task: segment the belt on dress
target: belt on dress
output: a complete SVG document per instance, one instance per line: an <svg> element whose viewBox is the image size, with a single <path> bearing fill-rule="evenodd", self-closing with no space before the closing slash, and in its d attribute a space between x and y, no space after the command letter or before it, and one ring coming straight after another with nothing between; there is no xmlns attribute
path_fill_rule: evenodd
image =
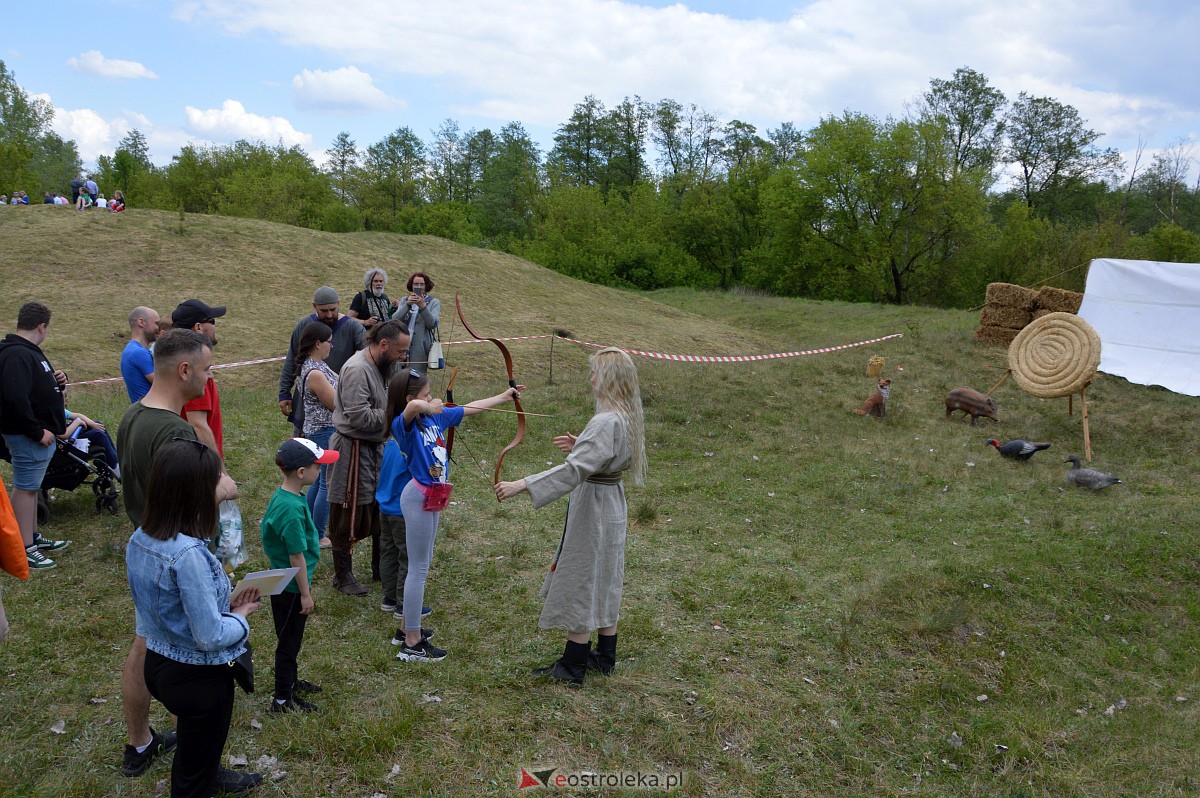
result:
<svg viewBox="0 0 1200 798"><path fill-rule="evenodd" d="M622 476L621 472L609 472L607 473L597 473L587 477L586 481L594 484L611 485L616 485L620 484L622 480Z"/></svg>

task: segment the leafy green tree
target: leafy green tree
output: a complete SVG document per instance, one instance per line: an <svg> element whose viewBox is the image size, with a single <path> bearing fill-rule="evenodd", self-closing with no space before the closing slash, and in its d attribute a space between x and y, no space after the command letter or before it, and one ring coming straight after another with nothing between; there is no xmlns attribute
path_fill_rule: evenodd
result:
<svg viewBox="0 0 1200 798"><path fill-rule="evenodd" d="M773 165L777 167L794 162L802 156L804 144L804 135L801 131L797 130L792 122L784 122L777 128L768 131L767 137L771 146L769 153Z"/></svg>
<svg viewBox="0 0 1200 798"><path fill-rule="evenodd" d="M494 152L483 161L477 192L472 198L471 204L477 211L477 222L485 235L503 249L510 241L527 236L532 227L534 205L540 193L540 152L520 122L509 122L501 131L495 142Z"/></svg>
<svg viewBox="0 0 1200 798"><path fill-rule="evenodd" d="M632 100L626 98L609 112L605 118L606 128L608 132L607 149L607 175L604 185L609 189L615 189L627 198L635 186L649 176L649 168L646 159L646 145L649 132L650 108L636 95Z"/></svg>
<svg viewBox="0 0 1200 798"><path fill-rule="evenodd" d="M331 184L336 195L344 204L351 205L358 204L357 189L357 174L361 158L356 143L347 132L343 131L336 136L330 148L326 150L328 161L326 170L331 179Z"/></svg>
<svg viewBox="0 0 1200 798"><path fill-rule="evenodd" d="M429 183L429 200L434 203L469 201L468 183L470 182L466 157L464 137L457 122L447 118L434 133L434 137L427 149L427 164Z"/></svg>
<svg viewBox="0 0 1200 798"><path fill-rule="evenodd" d="M943 125L951 150L952 176L965 171L977 170L987 176L985 185L990 187L994 168L999 156L1005 124L1003 113L1007 100L1004 94L990 85L984 75L966 67L956 69L951 80L932 79L928 90L923 97L919 110L919 118L929 121L939 122Z"/></svg>
<svg viewBox="0 0 1200 798"><path fill-rule="evenodd" d="M664 99L651 112L651 136L659 150L664 182L679 196L691 187L712 179L721 149L716 117L693 104L686 107L671 99Z"/></svg>
<svg viewBox="0 0 1200 798"><path fill-rule="evenodd" d="M804 159L772 179L765 203L769 221L782 235L773 260L791 260L789 293L807 293L827 298L886 301L894 303L927 300L951 303L957 270L968 260L984 223L983 197L974 182L949 177L951 157L941 126L920 122L881 122L867 116L848 112L842 116L826 118L808 134ZM760 251L756 262L764 262Z"/></svg>
<svg viewBox="0 0 1200 798"><path fill-rule="evenodd" d="M33 185L55 193L60 192L65 193L71 179L81 172L82 164L74 141L64 140L52 131L46 131L37 141L34 148L34 156L29 168L34 176ZM32 201L38 201L31 191ZM0 163L5 159L0 155Z"/></svg>
<svg viewBox="0 0 1200 798"><path fill-rule="evenodd" d="M326 206L341 202L332 192L328 176L318 170L306 153L298 147L270 146L260 142L253 143L242 140L227 146L202 149L186 146L168 168L168 180L176 205L189 212L221 214L259 219L307 227L320 227L326 218Z"/></svg>
<svg viewBox="0 0 1200 798"><path fill-rule="evenodd" d="M1101 134L1088 128L1075 108L1046 97L1034 97L1022 92L1011 106L1006 116L1007 142L1003 151L1004 160L1018 168L1014 187L1018 195L1030 208L1051 218L1063 218L1078 207L1077 198L1092 184L1101 183L1121 168L1121 157L1115 150L1098 148L1095 144Z"/></svg>
<svg viewBox="0 0 1200 798"><path fill-rule="evenodd" d="M582 103L576 104L570 119L559 127L554 137L554 145L547 157L547 171L552 185L563 184L573 186L602 186L603 175L607 168L606 155L609 147L605 121L606 111L602 102L590 94Z"/></svg>
<svg viewBox="0 0 1200 798"><path fill-rule="evenodd" d="M150 160L148 143L144 135L138 129L133 129L119 141L112 157L102 156L98 158L98 181L103 189L110 190L119 189L131 202L136 195L137 204L145 207L150 205L149 198L160 185L156 168Z"/></svg>
<svg viewBox="0 0 1200 798"><path fill-rule="evenodd" d="M501 146L499 138L488 128L479 131L473 130L467 132L463 137L460 170L460 189L459 200L466 203L472 203L478 198L483 186L485 171L494 158L500 154Z"/></svg>
<svg viewBox="0 0 1200 798"><path fill-rule="evenodd" d="M27 191L36 200L38 194L47 189L64 190L70 179L79 172L81 165L73 143L65 142L49 129L53 118L53 108L47 101L32 97L20 86L4 62L0 59L0 186L18 188Z"/></svg>
<svg viewBox="0 0 1200 798"><path fill-rule="evenodd" d="M1137 237L1131 244L1129 256L1141 259L1167 262L1190 263L1200 263L1200 236L1171 222L1164 222L1152 228L1147 234Z"/></svg>
<svg viewBox="0 0 1200 798"><path fill-rule="evenodd" d="M1196 221L1196 193L1189 188L1187 181L1195 162L1192 154L1192 145L1185 141L1179 141L1155 155L1149 168L1133 180L1131 188L1131 223L1135 231L1144 233L1164 222L1170 224L1177 224L1188 230Z"/></svg>
<svg viewBox="0 0 1200 798"><path fill-rule="evenodd" d="M424 200L425 145L409 127L401 127L380 141L368 146L361 170L362 194L362 207L373 228L390 229L404 207L413 207Z"/></svg>

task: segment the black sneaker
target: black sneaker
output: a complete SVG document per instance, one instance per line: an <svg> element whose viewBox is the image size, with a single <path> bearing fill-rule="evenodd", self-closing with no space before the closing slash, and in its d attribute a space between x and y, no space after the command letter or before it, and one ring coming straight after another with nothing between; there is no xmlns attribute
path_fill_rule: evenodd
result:
<svg viewBox="0 0 1200 798"><path fill-rule="evenodd" d="M261 774L250 772L239 772L227 769L222 766L218 770L215 796L224 796L228 798L241 798L247 795L262 783L263 779Z"/></svg>
<svg viewBox="0 0 1200 798"><path fill-rule="evenodd" d="M300 693L313 694L320 693L323 691L321 687L309 681L301 679L296 681L293 687L293 693L300 692Z"/></svg>
<svg viewBox="0 0 1200 798"><path fill-rule="evenodd" d="M151 728L152 739L150 745L140 754L134 746L126 744L121 771L125 777L134 777L142 775L147 770L154 759L160 755L174 750L176 743L176 732L172 730L162 734L157 733Z"/></svg>
<svg viewBox="0 0 1200 798"><path fill-rule="evenodd" d="M403 620L402 603L398 603L393 614L394 619L399 620ZM432 612L432 608L423 604L421 614L422 618L429 616Z"/></svg>
<svg viewBox="0 0 1200 798"><path fill-rule="evenodd" d="M405 635L403 627L399 627L391 641L391 645L395 646L399 646L404 644ZM431 639L435 634L435 630L429 628L421 627L421 634L424 639Z"/></svg>
<svg viewBox="0 0 1200 798"><path fill-rule="evenodd" d="M55 551L63 549L70 545L70 541L64 540L53 540L46 538L39 533L35 531L33 545L40 551Z"/></svg>
<svg viewBox="0 0 1200 798"><path fill-rule="evenodd" d="M275 713L302 712L307 713L314 712L318 709L315 705L295 695L290 699L282 703L280 703L273 698L270 707L270 712Z"/></svg>
<svg viewBox="0 0 1200 798"><path fill-rule="evenodd" d="M384 613L395 613L398 609L398 605L396 600L385 597L382 601L380 608Z"/></svg>
<svg viewBox="0 0 1200 798"><path fill-rule="evenodd" d="M428 638L424 637L414 646L402 645L396 657L400 660L410 662L437 662L443 660L447 655L446 651L435 647L429 643Z"/></svg>

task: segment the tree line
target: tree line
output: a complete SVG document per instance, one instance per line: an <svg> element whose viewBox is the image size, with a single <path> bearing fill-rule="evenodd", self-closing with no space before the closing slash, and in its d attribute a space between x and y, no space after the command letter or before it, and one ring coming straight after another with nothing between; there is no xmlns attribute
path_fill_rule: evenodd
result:
<svg viewBox="0 0 1200 798"><path fill-rule="evenodd" d="M1142 145L1127 164L1117 152L1097 146L1100 137L1071 105L1022 92L1008 99L981 74L964 66L947 79L936 79L896 117L879 118L847 110L803 131L788 121L764 132L740 120L723 121L695 104L627 98L610 108L591 95L575 106L544 154L519 121L476 131L446 119L426 141L406 126L363 148L345 131L332 141L321 168L301 148L240 140L228 146L185 146L165 167L152 164L144 135L134 129L96 167L101 186L121 189L135 207L250 217L336 232L379 230L432 235L509 252L575 277L603 284L649 289L681 285L702 288L748 288L814 298L968 307L978 303L987 282L1048 283L1081 291L1085 264L1095 256L1200 262L1200 184L1189 184L1194 158L1187 142L1174 143L1144 162ZM74 145L49 132L50 108L26 96L0 61L0 185L64 186L80 165Z"/></svg>

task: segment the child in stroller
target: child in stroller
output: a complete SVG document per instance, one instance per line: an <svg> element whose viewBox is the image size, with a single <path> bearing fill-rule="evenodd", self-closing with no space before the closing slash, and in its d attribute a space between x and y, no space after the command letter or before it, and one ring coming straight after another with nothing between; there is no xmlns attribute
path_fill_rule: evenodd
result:
<svg viewBox="0 0 1200 798"><path fill-rule="evenodd" d="M55 439L56 450L47 468L38 498L37 516L39 524L49 519L49 489L56 488L72 491L84 484L90 485L95 495L95 505L98 512L104 509L115 515L119 509L119 471L116 452L110 437L102 425L86 417L67 410L68 426L64 435ZM10 460L9 452L0 437L0 458Z"/></svg>

